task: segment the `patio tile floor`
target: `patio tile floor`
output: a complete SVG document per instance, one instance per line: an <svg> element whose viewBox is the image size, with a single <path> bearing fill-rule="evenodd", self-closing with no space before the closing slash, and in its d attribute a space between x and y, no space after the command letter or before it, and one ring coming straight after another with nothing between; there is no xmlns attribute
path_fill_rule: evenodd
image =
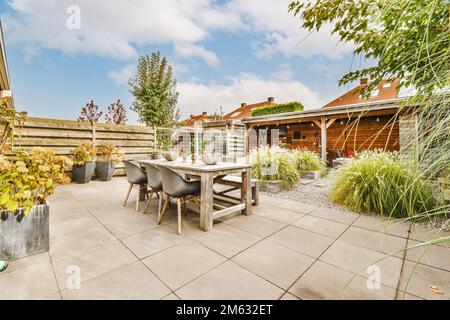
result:
<svg viewBox="0 0 450 320"><path fill-rule="evenodd" d="M0 274L1 299L259 299L450 299L450 251L446 244L428 247L422 257L423 247L389 257L385 255L436 237L434 232L417 225L409 235L409 224L386 224L381 218L314 206L293 201L283 200L263 195L252 216L235 215L222 218L215 222L213 230L205 233L198 229L198 214L190 211L183 221L183 235L177 236L175 205L170 208L160 226L156 221L157 200L146 215L142 213L146 203L141 201L139 213L134 210L136 191L131 194L129 203L124 207L122 202L127 189L127 183L122 177L107 183L95 181L85 185L72 184L59 187L51 198L51 251L10 262L8 269ZM80 272L80 289L70 287L74 269ZM413 276L408 282L408 277L413 272Z"/></svg>

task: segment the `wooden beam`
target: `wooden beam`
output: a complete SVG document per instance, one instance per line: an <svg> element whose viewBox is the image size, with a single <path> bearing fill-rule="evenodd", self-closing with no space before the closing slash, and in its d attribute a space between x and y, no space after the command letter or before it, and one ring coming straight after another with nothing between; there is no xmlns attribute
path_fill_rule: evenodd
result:
<svg viewBox="0 0 450 320"><path fill-rule="evenodd" d="M327 122L326 127L327 130L336 120L336 118L332 118L334 119L331 119Z"/></svg>
<svg viewBox="0 0 450 320"><path fill-rule="evenodd" d="M318 126L320 129L321 127L321 122L317 120L313 120L312 122Z"/></svg>
<svg viewBox="0 0 450 320"><path fill-rule="evenodd" d="M213 213L213 219L217 219L224 216L229 215L229 214L241 211L245 209L245 204L241 203L241 204L236 205L217 211Z"/></svg>
<svg viewBox="0 0 450 320"><path fill-rule="evenodd" d="M321 120L321 126L320 124L321 130L321 153L322 161L326 162L327 160L327 142L326 131L327 127L326 126L327 122L325 117L322 117Z"/></svg>

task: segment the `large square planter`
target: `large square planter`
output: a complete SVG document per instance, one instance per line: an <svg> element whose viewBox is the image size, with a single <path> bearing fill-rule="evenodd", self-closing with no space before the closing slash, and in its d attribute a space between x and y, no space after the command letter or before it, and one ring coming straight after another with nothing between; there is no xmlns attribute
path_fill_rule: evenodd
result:
<svg viewBox="0 0 450 320"><path fill-rule="evenodd" d="M317 180L321 178L321 172L319 171L301 171L300 173L300 177L303 179Z"/></svg>
<svg viewBox="0 0 450 320"><path fill-rule="evenodd" d="M45 252L49 250L49 204L34 206L26 217L23 213L23 208L15 212L0 211L0 260L12 260L40 253Z"/></svg>
<svg viewBox="0 0 450 320"><path fill-rule="evenodd" d="M72 171L74 180L78 183L83 184L90 182L91 179L94 173L94 171L96 166L95 162L88 162L82 165L74 164L73 167Z"/></svg>
<svg viewBox="0 0 450 320"><path fill-rule="evenodd" d="M96 176L99 180L104 181L110 181L112 178L114 173L115 167L115 162L97 161L96 164Z"/></svg>
<svg viewBox="0 0 450 320"><path fill-rule="evenodd" d="M270 181L264 181L260 180L260 191L263 191L273 193L278 193L286 189L285 186L285 185L282 180Z"/></svg>

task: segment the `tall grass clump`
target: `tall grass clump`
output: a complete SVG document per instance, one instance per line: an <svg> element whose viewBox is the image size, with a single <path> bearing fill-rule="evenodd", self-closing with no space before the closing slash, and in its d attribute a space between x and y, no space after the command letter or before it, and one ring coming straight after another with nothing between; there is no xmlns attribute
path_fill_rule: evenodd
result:
<svg viewBox="0 0 450 320"><path fill-rule="evenodd" d="M296 160L296 166L299 171L320 171L322 176L326 176L328 172L325 164L317 153L304 149L295 149L291 151Z"/></svg>
<svg viewBox="0 0 450 320"><path fill-rule="evenodd" d="M367 151L362 153L355 159L338 169L332 188L330 196L332 201L342 205L354 211L364 213L376 213L386 217L403 218L415 217L433 211L437 206L432 187L423 179L415 167L401 158L395 153Z"/></svg>
<svg viewBox="0 0 450 320"><path fill-rule="evenodd" d="M277 146L265 146L253 149L250 154L250 163L252 166L252 176L262 181L272 181L281 180L288 186L292 186L299 178L299 173L296 166L295 158L292 153L285 149L283 149Z"/></svg>

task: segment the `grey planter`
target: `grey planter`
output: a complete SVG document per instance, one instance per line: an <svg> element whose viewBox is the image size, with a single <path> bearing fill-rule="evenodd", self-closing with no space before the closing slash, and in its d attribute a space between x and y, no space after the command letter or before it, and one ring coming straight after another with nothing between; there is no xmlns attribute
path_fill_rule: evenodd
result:
<svg viewBox="0 0 450 320"><path fill-rule="evenodd" d="M301 178L304 179L317 180L321 178L321 172L319 171L301 171L300 174Z"/></svg>
<svg viewBox="0 0 450 320"><path fill-rule="evenodd" d="M95 168L95 162L89 162L82 165L73 164L73 177L76 182L82 184L88 183L91 179L93 175Z"/></svg>
<svg viewBox="0 0 450 320"><path fill-rule="evenodd" d="M0 211L0 260L12 260L40 253L45 252L49 250L49 204L34 206L27 216L23 215L23 208L15 212Z"/></svg>
<svg viewBox="0 0 450 320"><path fill-rule="evenodd" d="M99 180L104 181L109 181L111 180L114 173L115 167L115 162L97 161L96 163L96 176Z"/></svg>
<svg viewBox="0 0 450 320"><path fill-rule="evenodd" d="M284 184L283 181L279 180L273 181L264 181L260 180L260 191L264 191L272 193L278 193L286 189Z"/></svg>

